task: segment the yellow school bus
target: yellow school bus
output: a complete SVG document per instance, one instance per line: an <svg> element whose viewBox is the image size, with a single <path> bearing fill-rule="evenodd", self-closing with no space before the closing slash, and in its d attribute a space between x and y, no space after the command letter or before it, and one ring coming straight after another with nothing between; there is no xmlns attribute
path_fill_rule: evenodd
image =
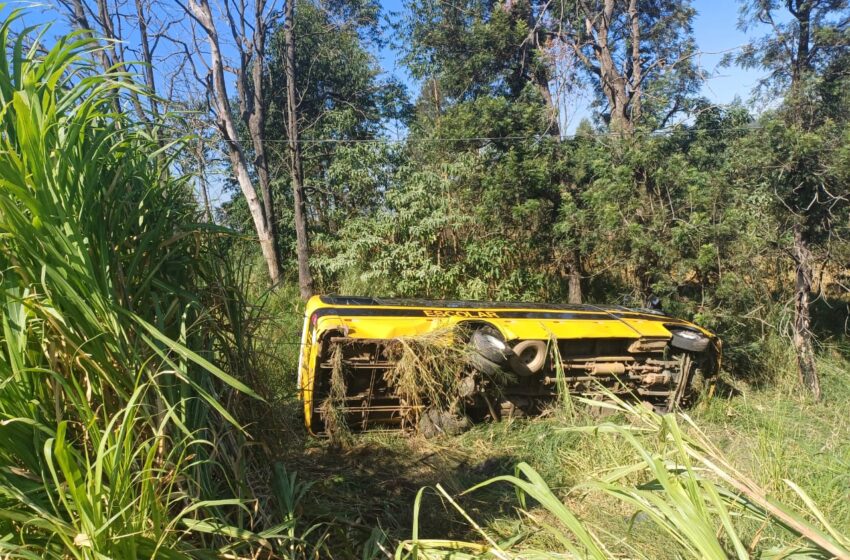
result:
<svg viewBox="0 0 850 560"><path fill-rule="evenodd" d="M722 345L715 335L692 323L664 315L659 311L618 306L397 299L321 295L310 298L305 311L298 371L298 385L307 430L318 435L326 430L325 405L329 398L334 367L340 367L346 392L336 407L347 425L354 429L405 424L420 417L429 404L404 402L387 382L387 374L394 366L389 349L395 341L447 330L465 333L457 340L471 349L469 365L457 374L464 382L452 414L460 412L473 420L538 414L564 390L595 398L607 392L642 400L661 412L686 404L701 381L717 373Z"/></svg>

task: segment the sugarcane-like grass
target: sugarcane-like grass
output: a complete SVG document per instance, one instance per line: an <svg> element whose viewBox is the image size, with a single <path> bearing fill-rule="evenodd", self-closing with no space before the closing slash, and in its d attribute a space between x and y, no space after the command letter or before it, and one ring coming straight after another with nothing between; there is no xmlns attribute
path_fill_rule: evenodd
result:
<svg viewBox="0 0 850 560"><path fill-rule="evenodd" d="M224 281L211 248L222 230L201 223L186 178L174 175L171 158L176 146L152 137L118 110L131 92L142 95L127 75L94 67L98 44L82 33L61 38L53 45L43 42L47 28L13 34L10 27L21 19L21 12L10 12L0 26L3 54L0 58L0 477L0 558L184 558L217 557L247 548L273 548L274 539L286 539L269 523L263 535L253 532L258 516L248 505L255 498L244 478L246 436L225 403L253 397L250 388L215 364L235 331L223 333L218 320L224 306L215 303Z"/></svg>

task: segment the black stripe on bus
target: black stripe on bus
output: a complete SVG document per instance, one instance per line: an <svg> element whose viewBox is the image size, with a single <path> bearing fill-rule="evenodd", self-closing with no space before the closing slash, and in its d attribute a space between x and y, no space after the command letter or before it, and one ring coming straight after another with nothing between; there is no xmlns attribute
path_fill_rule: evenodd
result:
<svg viewBox="0 0 850 560"><path fill-rule="evenodd" d="M668 317L651 315L616 313L586 313L543 311L489 310L461 309L441 310L435 310L431 313L424 309L398 308L334 307L317 309L312 316L316 319L326 316L371 317L409 317L452 318L480 319L485 320L489 318L577 320L608 320L631 319L677 323L682 321ZM445 314L440 313L445 310Z"/></svg>
<svg viewBox="0 0 850 560"><path fill-rule="evenodd" d="M346 307L342 308L324 308L316 310L312 316L318 318L331 315L366 317L415 317L446 318L453 317L477 319L500 318L530 318L553 319L602 320L611 320L616 319L607 313L581 313L538 311L490 310L459 309L443 310L434 310L430 313L423 309L411 309L363 308ZM446 314L441 314L444 310Z"/></svg>

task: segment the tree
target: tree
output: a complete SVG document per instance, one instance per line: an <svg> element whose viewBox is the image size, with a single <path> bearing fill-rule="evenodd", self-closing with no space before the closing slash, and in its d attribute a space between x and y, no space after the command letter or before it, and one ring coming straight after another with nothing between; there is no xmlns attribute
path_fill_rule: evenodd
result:
<svg viewBox="0 0 850 560"><path fill-rule="evenodd" d="M828 218L846 203L846 198L840 191L840 182L829 181L835 170L825 157L836 150L834 124L824 113L824 103L817 85L824 73L839 56L845 54L850 42L847 32L850 24L850 13L846 0L789 0L781 3L775 0L747 0L742 3L741 27L745 29L754 22L769 25L773 33L752 42L737 58L738 63L748 67L761 67L769 72L759 85L764 91L786 91L784 109L780 112L781 124L769 120L768 136L761 147L766 154L773 155L768 168L778 170L771 184L777 204L776 212L783 216L790 232L789 253L795 269L793 339L801 383L816 397L820 399L821 389L815 365L813 337L811 329L811 301L815 263L813 245L831 238L833 228L823 226L832 222Z"/></svg>
<svg viewBox="0 0 850 560"><path fill-rule="evenodd" d="M154 49L150 45L145 7L142 0L135 0L136 10L135 18L120 11L117 2L106 0L94 0L94 5L88 0L56 0L59 5L65 8L70 22L72 26L94 38L106 40L101 48L96 53L104 73L116 69L127 72L134 72L137 66L127 59L127 52L132 50L127 39L137 32L142 46L139 60L143 63L146 87L152 96L140 96L134 88L128 89L127 96L133 106L137 119L150 127L153 121L148 114L149 109L155 117L158 113L156 97L156 89L152 69ZM119 97L114 97L113 101L116 111L123 111ZM135 52L131 52L131 60L137 59Z"/></svg>
<svg viewBox="0 0 850 560"><path fill-rule="evenodd" d="M266 145L266 109L268 102L265 96L265 86L266 42L270 23L278 16L274 12L274 1L254 0L252 14L244 1L232 3L228 0L224 3L227 22L241 63L236 70L236 80L241 118L248 131L253 153L253 165L263 202L262 206L265 216L271 247L269 251L279 259L280 255L277 232L277 215L272 194ZM277 284L280 277L270 273L272 284ZM279 275L280 267L278 263L276 275Z"/></svg>
<svg viewBox="0 0 850 560"><path fill-rule="evenodd" d="M745 32L756 26L768 26L771 32L750 42L733 60L745 68L760 68L768 71L767 75L760 80L759 87L764 93L782 93L799 85L813 72L823 72L834 58L847 50L850 40L847 34L850 29L850 13L847 0L741 0L739 28Z"/></svg>
<svg viewBox="0 0 850 560"><path fill-rule="evenodd" d="M287 85L287 104L286 108L288 140L293 194L294 219L296 236L296 250L300 293L302 298L306 299L312 295L313 281L309 266L309 244L304 196L304 181L300 139L299 134L298 103L296 85L297 74L295 37L293 32L295 12L295 0L286 0L284 31L286 81Z"/></svg>
<svg viewBox="0 0 850 560"><path fill-rule="evenodd" d="M159 114L156 81L154 75L154 50L151 45L150 36L148 29L149 24L148 19L148 14L150 10L150 3L143 0L135 0L136 13L142 57L141 60L144 64L143 72L144 70L145 83L150 94L149 102L154 119L158 118Z"/></svg>
<svg viewBox="0 0 850 560"><path fill-rule="evenodd" d="M257 193L249 169L246 153L238 134L232 112L225 74L225 61L220 45L217 25L207 0L189 0L188 5L180 4L189 16L200 26L207 38L209 50L209 71L204 79L216 119L216 126L222 136L237 181L244 196L251 215L272 284L276 285L280 279L280 265L273 224L273 207L264 205ZM249 68L250 59L245 46L239 46L242 64L238 80L241 105L245 109L242 114L250 119L253 112L260 109L253 106L253 97L248 98L249 92L244 80ZM236 27L231 27L232 32L251 42L251 52L255 53L262 41L258 39L252 40L245 33L248 27L243 3L239 8L240 24ZM235 25L235 21L228 9L228 21ZM255 60L258 65L263 63Z"/></svg>
<svg viewBox="0 0 850 560"><path fill-rule="evenodd" d="M376 4L346 3L320 5L310 1L300 1L296 7L294 35L299 39L294 66L305 70L297 73L295 80L305 195L310 201L308 216L311 236L334 235L346 219L372 211L381 203L383 188L372 179L383 175L383 167L389 165L389 149L381 144L380 136L388 122L405 120L408 108L404 87L391 78L381 77L381 69L369 49L380 46L379 8ZM287 128L288 86L286 74L286 44L283 26L279 25L270 30L267 70L269 116L266 130L270 138L288 139ZM284 149L270 150L270 167L280 179L277 196L291 205L292 196L291 179L288 145L282 141ZM283 238L281 243L294 244L294 239Z"/></svg>
<svg viewBox="0 0 850 560"><path fill-rule="evenodd" d="M694 96L700 81L694 62L696 51L691 25L696 12L687 0L565 0L549 9L557 20L556 37L572 47L605 106L603 114L611 130L629 135L642 120L654 127L663 127L677 114L688 109L688 101Z"/></svg>
<svg viewBox="0 0 850 560"><path fill-rule="evenodd" d="M248 205L272 283L279 283L281 266L276 233L277 219L271 187L265 138L266 116L265 81L266 41L269 26L279 16L270 0L228 0L222 4L217 21L207 1L171 4L150 0L134 0L134 13L121 9L126 3L115 0L56 0L67 9L72 25L106 41L98 53L102 68L122 67L128 71L138 71L152 96L142 99L132 88L128 97L140 122L150 124L160 112L160 98L156 97L158 72L168 84L164 101L172 106L188 110L197 110L196 99L207 99L215 118L215 127L220 134L234 174ZM238 107L238 116L248 133L246 140L239 137L240 127L234 117L228 85L233 83L225 75L234 73ZM194 26L185 27L180 14L188 14L207 39L210 62L204 62L205 50L200 44ZM233 40L227 44L228 54L223 54L218 26L223 27ZM187 84L190 75L204 93L200 94ZM164 41L168 52L157 56L156 51ZM128 54L142 62L140 67L128 61ZM239 61L232 65L227 57L232 52ZM115 98L116 110L122 111L121 100ZM151 31L151 20L156 18L155 28ZM173 79L168 78L169 69L173 74Z"/></svg>
<svg viewBox="0 0 850 560"><path fill-rule="evenodd" d="M496 130L503 136L517 136L519 129L534 135L546 135L559 142L561 136L558 91L552 92L552 78L558 76L563 61L553 43L552 19L547 10L551 3L532 0L509 0L498 2L475 0L447 3L430 0L413 0L408 4L407 15L400 29L402 36L411 38L405 46L405 60L414 75L425 83L418 105L419 120L412 126L419 130L453 130L455 135L475 137L488 135L483 131ZM512 144L493 142L488 148L502 153L508 157L530 157L512 170L518 174L503 182L505 200L516 200L517 192L508 192L509 186L524 173L542 163L546 158L534 151L521 148L522 139ZM551 259L570 281L569 301L581 302L581 258L576 250L557 248L558 257ZM533 187L519 189L519 193L527 192L551 212L550 219L557 215L563 186L553 185L545 193ZM509 104L493 103L481 118L470 118L469 108L461 105L487 104L487 98L508 100L519 107L518 112L508 111ZM494 108L505 112L501 117L493 113ZM503 127L507 123L515 124L514 130ZM536 185L536 178L528 179L530 185Z"/></svg>

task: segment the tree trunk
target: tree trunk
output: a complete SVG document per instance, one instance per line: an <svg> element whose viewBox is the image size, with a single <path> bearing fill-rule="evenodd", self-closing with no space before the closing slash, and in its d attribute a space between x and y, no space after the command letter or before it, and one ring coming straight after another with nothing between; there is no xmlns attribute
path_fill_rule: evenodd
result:
<svg viewBox="0 0 850 560"><path fill-rule="evenodd" d="M124 59L123 44L123 38L117 35L113 24L112 13L106 0L97 0L98 14L104 37L107 41L103 49L108 51L112 54L111 61L113 65L120 65L120 69L123 73L129 70ZM134 108L139 121L148 125L150 124L150 120L144 109L138 94L135 90L130 89L128 94ZM114 13L118 17L118 9L117 5L113 5ZM120 108L120 103L116 98L116 105Z"/></svg>
<svg viewBox="0 0 850 560"><path fill-rule="evenodd" d="M194 142L195 148L195 155L198 165L198 176L199 188L202 200L203 207L206 220L211 223L215 223L215 220L209 196L209 191L206 178L206 166L205 155L203 145L203 140L200 139Z"/></svg>
<svg viewBox="0 0 850 560"><path fill-rule="evenodd" d="M147 28L147 21L142 0L135 0L139 30L140 39L142 50L143 61L145 65L144 72L147 87L152 96L149 99L151 110L155 118L159 116L158 106L158 102L156 98L156 85L153 70L152 52L150 46L149 38Z"/></svg>
<svg viewBox="0 0 850 560"><path fill-rule="evenodd" d="M254 163L257 174L261 196L270 238L270 246L268 250L273 252L279 257L280 253L277 236L277 216L270 181L270 176L265 148L265 130L266 120L264 92L265 44L267 28L264 16L265 3L258 0L255 3L255 16L253 37L251 42L253 51L251 73L252 78L251 101L245 104L251 108L246 122L252 141L255 156ZM250 95L243 86L240 93L244 95Z"/></svg>
<svg viewBox="0 0 850 560"><path fill-rule="evenodd" d="M574 249L570 252L569 259L568 286L569 290L568 299L568 303L581 304L583 298L581 282L582 274L580 253L578 249Z"/></svg>
<svg viewBox="0 0 850 560"><path fill-rule="evenodd" d="M214 217L210 201L206 179L200 172L198 177L199 187L202 199L202 203L204 211L204 216L207 222L211 223L215 223Z"/></svg>
<svg viewBox="0 0 850 560"><path fill-rule="evenodd" d="M810 310L810 296L812 284L811 254L800 224L794 226L794 243L792 253L796 268L794 321L793 330L793 340L797 357L798 371L801 383L810 391L816 400L821 400L821 391L814 358L813 338L810 328L811 321Z"/></svg>
<svg viewBox="0 0 850 560"><path fill-rule="evenodd" d="M518 21L524 12L524 20L529 32L521 46L520 64L517 73L523 82L526 78L522 74L528 69L528 79L537 89L544 101L549 122L547 132L552 136L560 138L560 127L558 115L558 109L551 94L549 87L550 75L548 67L545 61L548 54L545 47L541 42L543 33L537 24L537 18L543 14L534 14L533 3L517 3L512 0L506 0L502 8L504 12ZM539 61L532 61L532 51L537 53ZM513 13L519 7L518 14Z"/></svg>
<svg viewBox="0 0 850 560"><path fill-rule="evenodd" d="M610 115L609 128L613 133L624 136L629 136L633 131L632 121L629 112L629 99L625 89L625 80L619 77L615 77L608 96L610 107Z"/></svg>
<svg viewBox="0 0 850 560"><path fill-rule="evenodd" d="M73 13L72 18L72 25L84 33L93 38L98 39L97 33L94 28L90 24L86 12L86 7L83 3L83 0L71 0ZM105 48L97 49L98 56L104 72L108 72L112 67L114 63L109 57L107 50ZM116 113L121 113L121 108L120 101L117 95L112 95L112 101L113 107Z"/></svg>
<svg viewBox="0 0 850 560"><path fill-rule="evenodd" d="M585 11L585 26L589 36L595 36L594 50L595 56L599 65L598 69L602 90L608 101L610 118L609 127L612 132L629 136L633 130L631 117L629 111L630 98L627 77L617 66L609 42L609 33L611 24L615 15L616 0L605 0L602 12L598 14ZM579 58L586 64L590 63L580 54Z"/></svg>
<svg viewBox="0 0 850 560"><path fill-rule="evenodd" d="M813 336L810 329L811 323L810 300L813 276L812 272L811 255L805 234L803 224L795 224L793 231L794 235L792 254L796 269L795 278L793 340L796 355L798 374L802 385L811 393L816 400L821 400L821 391L814 356ZM811 5L809 1L802 2L798 0L795 7L792 0L786 5L798 22L797 50L792 61L792 80L790 97L793 99L801 86L804 76L809 69L810 23ZM795 115L804 129L809 128L803 111L795 111Z"/></svg>
<svg viewBox="0 0 850 560"><path fill-rule="evenodd" d="M208 37L212 75L211 96L217 119L217 126L221 132L227 148L228 155L236 175L236 179L245 198L257 233L272 285L278 284L280 280L280 267L277 253L273 249L274 245L266 219L266 215L250 176L246 159L238 137L231 110L224 74L224 64L217 33L210 8L207 0L189 0L189 9L192 16L204 29Z"/></svg>
<svg viewBox="0 0 850 560"><path fill-rule="evenodd" d="M293 188L294 216L296 235L296 251L299 280L299 290L302 298L307 299L313 294L313 281L309 266L309 242L306 218L306 207L304 196L302 159L298 125L298 117L296 83L294 21L294 6L295 0L286 0L284 29L287 93L287 116L292 188Z"/></svg>
<svg viewBox="0 0 850 560"><path fill-rule="evenodd" d="M635 123L640 119L642 108L641 100L642 84L642 76L643 70L641 60L641 41L639 11L637 5L637 0L630 0L628 12L630 24L631 57L630 62L631 68L629 79L631 86L629 93L631 105L629 119L630 123Z"/></svg>
<svg viewBox="0 0 850 560"><path fill-rule="evenodd" d="M792 90L796 87L807 72L811 68L810 61L811 9L811 0L802 1L798 0L796 9L791 7L791 1L789 0L789 9L798 22L798 31L796 51L795 56L792 62Z"/></svg>

